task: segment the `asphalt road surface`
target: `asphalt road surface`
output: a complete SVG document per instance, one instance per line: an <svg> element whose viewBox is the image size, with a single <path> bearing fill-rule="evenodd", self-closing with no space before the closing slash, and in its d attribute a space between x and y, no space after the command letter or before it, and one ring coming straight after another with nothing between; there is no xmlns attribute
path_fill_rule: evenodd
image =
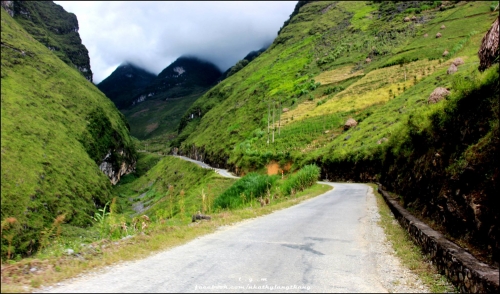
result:
<svg viewBox="0 0 500 294"><path fill-rule="evenodd" d="M174 156L197 164L203 168L209 168L214 170L222 176L224 177L233 178L239 178L231 173L225 169L222 169L214 168L202 162L183 156Z"/></svg>
<svg viewBox="0 0 500 294"><path fill-rule="evenodd" d="M188 243L134 262L126 262L106 268L98 272L87 274L43 290L53 292L83 292L88 293L103 292L389 292L428 292L406 269L402 268L385 241L385 235L377 223L379 216L374 196L370 187L363 184L353 184L327 183L334 186L333 190L289 208L223 228L214 233L200 237Z"/></svg>

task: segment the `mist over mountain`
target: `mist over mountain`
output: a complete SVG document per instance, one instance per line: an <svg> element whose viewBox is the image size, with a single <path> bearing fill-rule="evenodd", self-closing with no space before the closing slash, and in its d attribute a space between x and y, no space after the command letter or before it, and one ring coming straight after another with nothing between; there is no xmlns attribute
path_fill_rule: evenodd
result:
<svg viewBox="0 0 500 294"><path fill-rule="evenodd" d="M149 72L129 62L125 62L117 67L114 72L100 83L96 86L109 98L113 101L118 109L124 108L132 104L133 99L138 95L142 93L147 86L156 78L156 75Z"/></svg>
<svg viewBox="0 0 500 294"><path fill-rule="evenodd" d="M172 136L176 131L180 118L196 99L217 82L221 75L219 68L210 62L191 56L182 56L168 66L157 76L151 79L147 85L143 84L134 90L122 91L122 83L126 83L128 79L134 79L131 72L124 72L132 69L132 67L122 68L106 79L106 91L117 94L112 98L118 101L122 101L121 108L131 128L131 134L137 138L144 139L160 136ZM137 68L133 67L136 72L135 78L138 79ZM145 83L146 79L140 80Z"/></svg>

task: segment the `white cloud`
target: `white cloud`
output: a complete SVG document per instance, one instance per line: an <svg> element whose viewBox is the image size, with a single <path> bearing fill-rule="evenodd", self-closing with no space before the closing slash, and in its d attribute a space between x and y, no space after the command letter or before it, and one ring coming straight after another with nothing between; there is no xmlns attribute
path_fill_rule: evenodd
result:
<svg viewBox="0 0 500 294"><path fill-rule="evenodd" d="M79 32L83 42L89 51L95 84L108 76L121 62L130 61L156 74L182 55L193 55L210 61L217 65L221 70L225 70L234 64L252 50L256 50L272 42L281 26L293 11L296 2L249 2L245 1L201 2L184 1L180 2L132 2L54 1L67 11L76 14L80 28Z"/></svg>

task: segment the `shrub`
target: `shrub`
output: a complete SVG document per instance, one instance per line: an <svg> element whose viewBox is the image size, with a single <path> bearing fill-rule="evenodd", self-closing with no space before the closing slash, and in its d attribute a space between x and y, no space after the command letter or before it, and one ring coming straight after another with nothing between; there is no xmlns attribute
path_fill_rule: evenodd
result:
<svg viewBox="0 0 500 294"><path fill-rule="evenodd" d="M268 188L270 188L276 181L278 177L276 176L261 175L256 173L250 173L237 181L229 188L216 198L214 202L214 206L220 208L234 208L244 204L241 195L244 194L246 199L250 202L253 198L257 198L265 194Z"/></svg>
<svg viewBox="0 0 500 294"><path fill-rule="evenodd" d="M292 194L292 190L298 191L302 191L308 187L312 186L319 178L320 174L320 168L315 165L306 165L298 172L287 179L283 185L283 191L288 195Z"/></svg>

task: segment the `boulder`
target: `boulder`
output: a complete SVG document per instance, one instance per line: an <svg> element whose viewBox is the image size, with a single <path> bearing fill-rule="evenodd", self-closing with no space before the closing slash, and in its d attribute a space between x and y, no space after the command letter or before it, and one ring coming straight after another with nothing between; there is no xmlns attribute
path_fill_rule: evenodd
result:
<svg viewBox="0 0 500 294"><path fill-rule="evenodd" d="M344 125L344 130L347 130L353 127L354 127L358 124L353 118L349 118Z"/></svg>
<svg viewBox="0 0 500 294"><path fill-rule="evenodd" d="M410 20L410 18L409 17L405 17L404 20L404 22L409 22Z"/></svg>
<svg viewBox="0 0 500 294"><path fill-rule="evenodd" d="M451 93L447 90L448 89L442 87L438 87L431 93L428 99L428 103L431 104L436 103L443 99L448 95Z"/></svg>
<svg viewBox="0 0 500 294"><path fill-rule="evenodd" d="M412 21L416 21L417 19L417 17L416 16L412 16L411 19Z"/></svg>
<svg viewBox="0 0 500 294"><path fill-rule="evenodd" d="M464 62L462 58L456 58L453 62L454 65L458 67L460 65L464 64Z"/></svg>
<svg viewBox="0 0 500 294"><path fill-rule="evenodd" d="M443 25L439 28L441 29L445 29L446 27L447 26Z"/></svg>
<svg viewBox="0 0 500 294"><path fill-rule="evenodd" d="M458 71L456 70L458 70L456 65L453 62L448 69L447 72L447 74L452 74L456 72Z"/></svg>
<svg viewBox="0 0 500 294"><path fill-rule="evenodd" d="M282 111L284 113L289 111L289 108L283 108Z"/></svg>
<svg viewBox="0 0 500 294"><path fill-rule="evenodd" d="M203 220L203 219L207 220L211 220L211 217L207 215L204 215L199 212L198 213L193 215L192 218L192 222L196 222L198 220Z"/></svg>
<svg viewBox="0 0 500 294"><path fill-rule="evenodd" d="M370 58L366 58L365 62L368 63L372 62L371 61L371 59Z"/></svg>
<svg viewBox="0 0 500 294"><path fill-rule="evenodd" d="M428 37L428 33L427 33L422 36L424 37Z"/></svg>
<svg viewBox="0 0 500 294"><path fill-rule="evenodd" d="M448 50L445 50L442 55L444 57L448 55L449 54Z"/></svg>
<svg viewBox="0 0 500 294"><path fill-rule="evenodd" d="M439 31L436 35L436 38L438 38L442 37L442 35Z"/></svg>

